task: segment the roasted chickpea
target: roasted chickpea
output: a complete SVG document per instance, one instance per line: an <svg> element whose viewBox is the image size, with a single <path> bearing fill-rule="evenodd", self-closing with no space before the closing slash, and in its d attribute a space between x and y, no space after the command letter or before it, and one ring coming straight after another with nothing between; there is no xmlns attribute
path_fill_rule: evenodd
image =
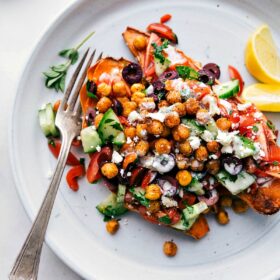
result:
<svg viewBox="0 0 280 280"><path fill-rule="evenodd" d="M97 129L99 125L101 120L102 120L104 114L100 113L98 114L97 114L94 120L94 124Z"/></svg>
<svg viewBox="0 0 280 280"><path fill-rule="evenodd" d="M137 108L137 104L135 102L131 101L127 102L123 105L123 111L122 115L126 117L128 117L129 114Z"/></svg>
<svg viewBox="0 0 280 280"><path fill-rule="evenodd" d="M164 130L164 126L160 121L156 120L152 120L151 125L150 123L147 127L147 131L151 134L156 135L161 135Z"/></svg>
<svg viewBox="0 0 280 280"><path fill-rule="evenodd" d="M186 187L192 180L192 176L190 172L186 170L181 170L176 174L176 178L181 186Z"/></svg>
<svg viewBox="0 0 280 280"><path fill-rule="evenodd" d="M181 102L181 95L179 91L171 91L166 94L166 98L167 102L171 103L169 104L174 104L178 102Z"/></svg>
<svg viewBox="0 0 280 280"><path fill-rule="evenodd" d="M224 225L228 223L229 223L229 219L228 214L225 210L219 210L217 214L216 213L216 218L219 224Z"/></svg>
<svg viewBox="0 0 280 280"><path fill-rule="evenodd" d="M168 113L165 118L165 122L164 120L165 125L171 128L172 128L180 124L180 118L178 113L176 112L170 112L172 113Z"/></svg>
<svg viewBox="0 0 280 280"><path fill-rule="evenodd" d="M178 169L182 170L183 169L187 169L189 167L190 163L189 158L186 157L182 154L176 154L176 164L178 168Z"/></svg>
<svg viewBox="0 0 280 280"><path fill-rule="evenodd" d="M225 195L219 198L221 199L219 201L221 206L224 207L231 207L232 205L232 199L229 195Z"/></svg>
<svg viewBox="0 0 280 280"><path fill-rule="evenodd" d="M126 96L127 92L125 83L122 81L118 81L113 84L113 91L116 97L122 97Z"/></svg>
<svg viewBox="0 0 280 280"><path fill-rule="evenodd" d="M111 179L115 177L116 175L117 177L118 172L118 168L115 163L106 163L101 167L101 171L103 175L109 179Z"/></svg>
<svg viewBox="0 0 280 280"><path fill-rule="evenodd" d="M207 162L206 167L208 172L213 175L217 174L220 169L220 161L218 160L209 160L211 161Z"/></svg>
<svg viewBox="0 0 280 280"><path fill-rule="evenodd" d="M119 223L118 221L113 219L113 220L108 221L106 225L106 228L107 232L113 235L114 234L118 231L119 227Z"/></svg>
<svg viewBox="0 0 280 280"><path fill-rule="evenodd" d="M190 141L185 140L185 141L179 144L179 150L181 154L182 152L182 154L187 156L192 155L190 154L194 151L193 150L189 142Z"/></svg>
<svg viewBox="0 0 280 280"><path fill-rule="evenodd" d="M130 101L127 97L117 97L117 99L122 105L123 107L124 105L124 104Z"/></svg>
<svg viewBox="0 0 280 280"><path fill-rule="evenodd" d="M194 158L191 162L191 167L192 171L202 171L204 168L204 166L203 162L199 161L195 159Z"/></svg>
<svg viewBox="0 0 280 280"><path fill-rule="evenodd" d="M247 211L248 209L249 208L247 203L240 199L234 199L232 203L232 209L233 209L235 213L243 213Z"/></svg>
<svg viewBox="0 0 280 280"><path fill-rule="evenodd" d="M149 144L148 142L144 140L140 140L136 145L135 149L136 153L140 156L145 156L149 150Z"/></svg>
<svg viewBox="0 0 280 280"><path fill-rule="evenodd" d="M177 127L178 131L178 134L181 139L181 140L185 140L186 139L190 136L190 132L189 128L182 124L181 124Z"/></svg>
<svg viewBox="0 0 280 280"><path fill-rule="evenodd" d="M208 152L206 148L207 147L201 146L195 151L195 158L200 161L206 161L208 157Z"/></svg>
<svg viewBox="0 0 280 280"><path fill-rule="evenodd" d="M231 127L231 121L226 118L219 118L218 120L217 118L216 124L219 129L223 131L226 131L230 129Z"/></svg>
<svg viewBox="0 0 280 280"><path fill-rule="evenodd" d="M148 98L144 98L139 102L139 106L141 110L142 113L142 110L146 110L147 112L152 111L156 108L156 105L153 99L151 98L152 99Z"/></svg>
<svg viewBox="0 0 280 280"><path fill-rule="evenodd" d="M165 125L164 124L164 129L161 135L161 136L166 138L167 137L171 134L171 132L170 128Z"/></svg>
<svg viewBox="0 0 280 280"><path fill-rule="evenodd" d="M159 211L160 209L160 202L156 200L154 201L150 201L149 206L147 208L148 212L153 213L155 213Z"/></svg>
<svg viewBox="0 0 280 280"><path fill-rule="evenodd" d="M142 90L145 90L145 86L143 84L139 83L136 83L132 85L131 88L130 87L132 93L144 91Z"/></svg>
<svg viewBox="0 0 280 280"><path fill-rule="evenodd" d="M172 110L178 113L180 117L182 117L186 115L186 109L184 104L182 103L177 103L175 104L174 105L174 106Z"/></svg>
<svg viewBox="0 0 280 280"><path fill-rule="evenodd" d="M138 37L137 35L133 41L133 46L138 50L144 50L146 47L147 43L146 38L142 35L138 35Z"/></svg>
<svg viewBox="0 0 280 280"><path fill-rule="evenodd" d="M171 105L165 100L161 100L158 104L158 108L167 107Z"/></svg>
<svg viewBox="0 0 280 280"><path fill-rule="evenodd" d="M177 251L177 245L172 241L168 241L164 243L163 247L163 251L166 256L172 257L176 255Z"/></svg>
<svg viewBox="0 0 280 280"><path fill-rule="evenodd" d="M186 108L186 112L187 114L192 115L196 114L199 109L199 102L194 98L190 98L184 103Z"/></svg>
<svg viewBox="0 0 280 280"><path fill-rule="evenodd" d="M159 185L155 184L150 184L152 185L148 185L146 189L145 197L150 200L158 200L161 196L161 189Z"/></svg>
<svg viewBox="0 0 280 280"><path fill-rule="evenodd" d="M180 135L179 137L178 127L178 126L172 129L172 135L174 140L178 142L182 141L181 140Z"/></svg>
<svg viewBox="0 0 280 280"><path fill-rule="evenodd" d="M198 123L202 124L206 124L210 121L211 117L207 109L204 109L202 108L198 110L196 114L196 119Z"/></svg>
<svg viewBox="0 0 280 280"><path fill-rule="evenodd" d="M124 143L121 148L120 152L124 154L125 155L130 154L135 152L135 143L133 142L129 143Z"/></svg>
<svg viewBox="0 0 280 280"><path fill-rule="evenodd" d="M109 96L111 93L111 86L106 83L102 82L99 85L98 83L97 90L97 94L102 97L103 96Z"/></svg>
<svg viewBox="0 0 280 280"><path fill-rule="evenodd" d="M171 150L171 144L168 140L164 138L159 138L161 139L156 140L155 145L155 149L157 153L162 154L169 154Z"/></svg>
<svg viewBox="0 0 280 280"><path fill-rule="evenodd" d="M208 151L214 153L218 152L220 148L220 144L216 141L209 141L211 142L207 142L207 147Z"/></svg>
<svg viewBox="0 0 280 280"><path fill-rule="evenodd" d="M148 132L147 129L148 128L147 124L137 124L136 127L136 136L140 138L141 139L146 139L147 137Z"/></svg>
<svg viewBox="0 0 280 280"><path fill-rule="evenodd" d="M146 96L144 92L137 91L133 93L131 97L131 101L133 101L137 103L138 105L141 101L142 103L143 98L145 98L145 96Z"/></svg>
<svg viewBox="0 0 280 280"><path fill-rule="evenodd" d="M112 101L107 97L101 97L101 99L97 102L96 107L99 112L104 113L112 106Z"/></svg>
<svg viewBox="0 0 280 280"><path fill-rule="evenodd" d="M135 137L136 135L136 128L135 128L131 126L132 127L125 127L124 132L124 133L126 136L127 137L131 138L131 139Z"/></svg>

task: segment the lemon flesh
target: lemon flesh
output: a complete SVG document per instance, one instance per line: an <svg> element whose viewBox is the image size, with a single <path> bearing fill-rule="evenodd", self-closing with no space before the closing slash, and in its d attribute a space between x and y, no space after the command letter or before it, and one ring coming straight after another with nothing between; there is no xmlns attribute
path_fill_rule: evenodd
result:
<svg viewBox="0 0 280 280"><path fill-rule="evenodd" d="M280 58L277 52L277 48L276 46L269 28L267 25L262 25L253 33L248 42L246 47L245 54L245 63L248 70L255 78L262 82L267 83L272 83L280 84Z"/></svg>
<svg viewBox="0 0 280 280"><path fill-rule="evenodd" d="M245 101L253 103L262 111L276 112L280 112L280 85L272 84L265 84L257 83L259 84L254 84L247 87L243 90L242 96Z"/></svg>

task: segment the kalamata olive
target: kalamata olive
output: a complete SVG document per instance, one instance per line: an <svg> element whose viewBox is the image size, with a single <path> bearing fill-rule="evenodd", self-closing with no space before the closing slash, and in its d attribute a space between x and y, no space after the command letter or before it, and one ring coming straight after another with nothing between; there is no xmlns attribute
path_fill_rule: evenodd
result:
<svg viewBox="0 0 280 280"><path fill-rule="evenodd" d="M96 112L94 108L88 108L86 115L86 120L88 124L92 124L93 123L96 116Z"/></svg>
<svg viewBox="0 0 280 280"><path fill-rule="evenodd" d="M141 82L143 76L143 72L139 64L135 63L130 63L130 64L123 68L122 73L123 78L128 84L132 84Z"/></svg>
<svg viewBox="0 0 280 280"><path fill-rule="evenodd" d="M113 108L114 112L118 115L121 115L123 111L123 107L121 103L116 99L114 99L113 102Z"/></svg>
<svg viewBox="0 0 280 280"><path fill-rule="evenodd" d="M212 73L216 79L219 79L220 77L220 68L217 64L213 63L209 63L203 66L203 70L207 70L211 72L212 72Z"/></svg>
<svg viewBox="0 0 280 280"><path fill-rule="evenodd" d="M170 197L175 195L176 194L179 187L178 181L174 178L170 176L164 176L159 179L158 178L158 183L162 190L163 195L168 196Z"/></svg>
<svg viewBox="0 0 280 280"><path fill-rule="evenodd" d="M93 81L87 81L86 86L87 91L95 95L97 92L97 86L95 82Z"/></svg>
<svg viewBox="0 0 280 280"><path fill-rule="evenodd" d="M201 201L205 202L208 205L206 206L211 206L217 203L219 198L218 192L214 189L212 190L206 191L205 195L201 196L198 196L198 200Z"/></svg>
<svg viewBox="0 0 280 280"><path fill-rule="evenodd" d="M228 173L232 175L236 175L240 173L243 168L243 166L242 161L238 158L234 156L229 156L222 159L222 164L224 168Z"/></svg>
<svg viewBox="0 0 280 280"><path fill-rule="evenodd" d="M117 182L114 180L110 180L104 177L103 176L103 181L106 187L112 192L116 193L118 189L118 182Z"/></svg>
<svg viewBox="0 0 280 280"><path fill-rule="evenodd" d="M203 82L204 84L213 85L215 80L215 77L213 73L208 70L205 70L203 69L198 71L199 75L199 81Z"/></svg>
<svg viewBox="0 0 280 280"><path fill-rule="evenodd" d="M214 178L215 177L209 176L205 176L201 182L203 186L204 189L207 190L211 190L217 187L218 183Z"/></svg>
<svg viewBox="0 0 280 280"><path fill-rule="evenodd" d="M157 80L152 83L154 89L154 93L157 93L155 94L165 91L165 86L164 82L161 81L161 80Z"/></svg>
<svg viewBox="0 0 280 280"><path fill-rule="evenodd" d="M159 80L163 82L165 82L167 80L171 80L179 78L179 76L177 72L173 70L169 70L171 71L167 71L160 75Z"/></svg>

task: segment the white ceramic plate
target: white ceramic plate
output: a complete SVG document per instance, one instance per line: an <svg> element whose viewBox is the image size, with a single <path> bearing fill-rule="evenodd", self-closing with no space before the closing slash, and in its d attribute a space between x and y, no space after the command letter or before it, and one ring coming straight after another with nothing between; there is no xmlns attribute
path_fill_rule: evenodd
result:
<svg viewBox="0 0 280 280"><path fill-rule="evenodd" d="M49 65L60 61L56 54L59 50L76 45L84 37L93 30L98 31L88 44L110 55L132 58L123 41L121 34L127 25L143 28L149 23L156 21L167 12L172 14L173 18L170 24L179 37L180 47L189 55L203 62L215 62L221 66L223 80L228 79L227 64L235 65L241 72L247 84L254 82L244 67L243 51L249 34L263 22L267 22L271 27L279 46L280 42L279 19L280 1L194 1L164 0L144 1L118 0L97 1L85 0L78 1L64 12L50 27L41 39L31 56L21 78L14 108L10 142L10 148L14 173L19 193L29 216L34 219L49 182L47 175L55 166L55 162L48 150L46 140L38 127L37 110L43 103L61 98L58 94L45 88L41 72L47 69ZM51 248L71 267L86 279L177 279L254 279L258 279L273 272L279 264L280 254L278 238L280 233L279 216L266 217L256 214L251 211L244 215L236 215L230 212L231 223L226 226L219 226L214 220L210 220L211 232L202 241L195 241L188 237L174 231L147 223L135 214L127 214L128 224L122 218L120 231L113 237L107 234L101 217L94 207L109 193L104 186L82 183L79 192L75 193L67 188L65 181L62 181L49 226L46 239ZM179 248L177 256L171 259L164 256L162 252L163 241L174 239ZM279 115L268 115L280 128Z"/></svg>

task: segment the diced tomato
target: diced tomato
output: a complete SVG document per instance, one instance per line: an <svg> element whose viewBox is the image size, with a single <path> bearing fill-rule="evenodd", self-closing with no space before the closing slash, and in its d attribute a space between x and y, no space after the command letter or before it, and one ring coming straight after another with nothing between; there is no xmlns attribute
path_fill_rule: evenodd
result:
<svg viewBox="0 0 280 280"><path fill-rule="evenodd" d="M178 221L179 223L179 221L181 217L180 213L178 212L176 208L171 208L165 211L167 215L168 215L171 220L171 225L176 224Z"/></svg>
<svg viewBox="0 0 280 280"><path fill-rule="evenodd" d="M81 140L75 139L72 141L72 146L79 147L80 147L82 143L81 144Z"/></svg>
<svg viewBox="0 0 280 280"><path fill-rule="evenodd" d="M91 183L93 183L101 178L102 176L100 169L100 165L104 162L106 161L110 161L112 157L112 149L109 147L103 147L100 152L96 152L91 155L91 159L89 165L87 169L87 173L86 173L88 181Z"/></svg>
<svg viewBox="0 0 280 280"><path fill-rule="evenodd" d="M148 215L147 212L147 208L145 206L141 205L138 210L140 215L146 220L152 223L157 224L158 224L158 219L155 217L151 215Z"/></svg>
<svg viewBox="0 0 280 280"><path fill-rule="evenodd" d="M257 168L255 172L254 173L256 176L261 177L267 177L267 173L264 171L258 168Z"/></svg>
<svg viewBox="0 0 280 280"><path fill-rule="evenodd" d="M274 161L280 161L280 147L275 144L273 144L269 146L269 161L273 162Z"/></svg>
<svg viewBox="0 0 280 280"><path fill-rule="evenodd" d="M77 191L79 188L78 181L77 183L77 178L84 175L85 173L85 169L83 165L81 164L73 167L67 172L66 179L68 185L73 191Z"/></svg>
<svg viewBox="0 0 280 280"><path fill-rule="evenodd" d="M144 168L140 166L136 167L131 173L132 173L129 181L131 187L132 186L136 184L139 183L140 178L144 175L144 172L146 172L145 168Z"/></svg>
<svg viewBox="0 0 280 280"><path fill-rule="evenodd" d="M149 170L144 177L142 181L141 186L142 188L146 188L156 176L156 172L151 170Z"/></svg>
<svg viewBox="0 0 280 280"><path fill-rule="evenodd" d="M169 14L167 14L163 15L160 19L160 22L163 23L165 23L171 19L173 17Z"/></svg>
<svg viewBox="0 0 280 280"><path fill-rule="evenodd" d="M120 123L124 126L129 126L129 123L126 117L122 116L118 116Z"/></svg>
<svg viewBox="0 0 280 280"><path fill-rule="evenodd" d="M159 35L160 37L165 38L176 44L178 43L178 40L176 35L171 28L166 25L162 23L151 23L147 28L147 29L149 32L153 32Z"/></svg>
<svg viewBox="0 0 280 280"><path fill-rule="evenodd" d="M54 157L58 158L60 152L61 146L61 141L59 140L54 140L48 143L48 145L49 149L54 156ZM80 163L80 162L72 152L70 151L68 156L66 164L69 165L73 166L81 164Z"/></svg>
<svg viewBox="0 0 280 280"><path fill-rule="evenodd" d="M237 79L239 82L239 89L240 87L238 94L238 96L241 95L242 91L243 91L244 83L243 79L238 70L234 67L230 65L228 67L229 75L231 79Z"/></svg>
<svg viewBox="0 0 280 280"><path fill-rule="evenodd" d="M241 116L240 118L239 127L242 128L248 128L246 127L251 126L255 124L256 122L255 118L254 117L249 115L249 116L244 115L246 116Z"/></svg>
<svg viewBox="0 0 280 280"><path fill-rule="evenodd" d="M187 205L192 205L194 204L196 200L196 196L194 194L190 193L185 193L182 198L179 202L179 208L183 210L184 209L185 209Z"/></svg>

